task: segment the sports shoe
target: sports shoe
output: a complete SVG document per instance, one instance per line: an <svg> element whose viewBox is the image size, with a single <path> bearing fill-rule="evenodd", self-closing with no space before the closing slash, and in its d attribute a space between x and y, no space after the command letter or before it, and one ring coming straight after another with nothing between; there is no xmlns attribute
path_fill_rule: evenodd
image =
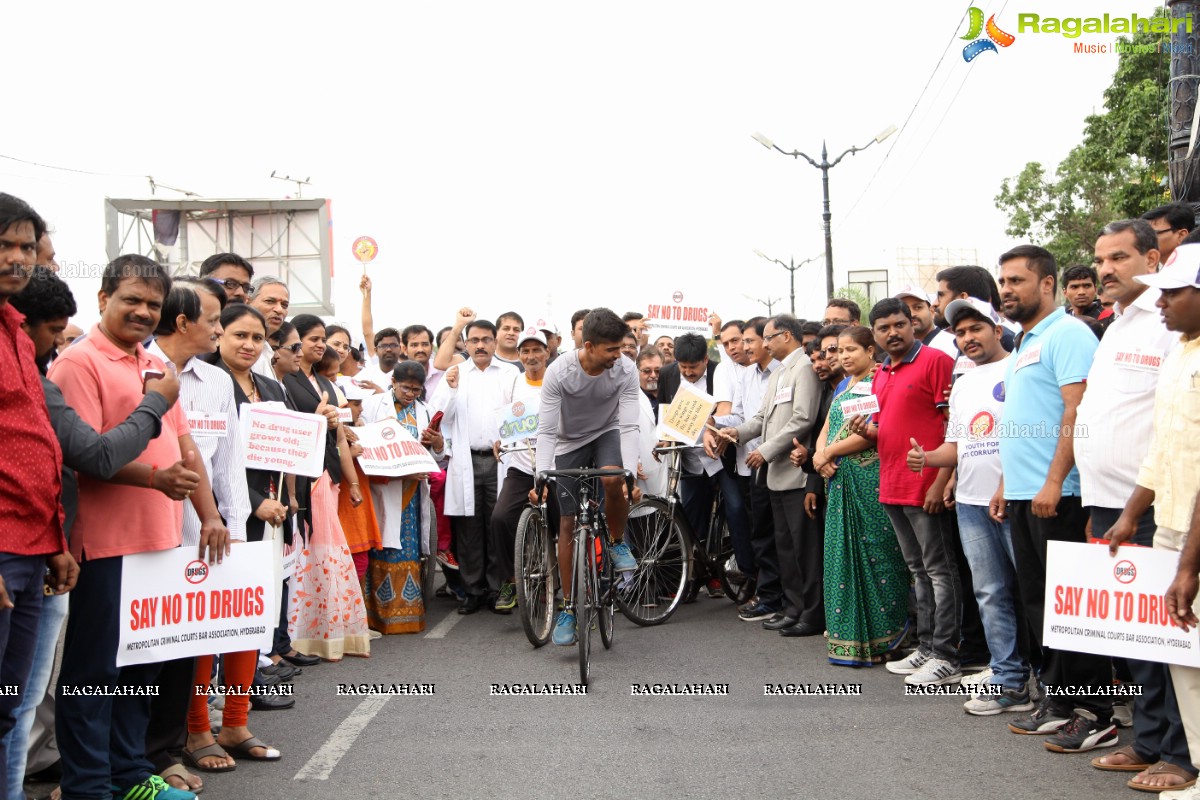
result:
<svg viewBox="0 0 1200 800"><path fill-rule="evenodd" d="M1064 753L1075 753L1084 752L1095 748L1112 746L1118 743L1116 728L1111 721L1101 724L1095 715L1085 710L1076 710L1067 723L1059 728L1057 732L1045 741L1044 745L1047 750Z"/></svg>
<svg viewBox="0 0 1200 800"><path fill-rule="evenodd" d="M515 584L511 582L506 582L502 584L498 597L495 600L494 610L499 613L510 613L517 604Z"/></svg>
<svg viewBox="0 0 1200 800"><path fill-rule="evenodd" d="M967 674L961 679L961 684L965 686L978 686L989 682L994 673L992 669L989 667L978 672Z"/></svg>
<svg viewBox="0 0 1200 800"><path fill-rule="evenodd" d="M1113 702L1112 722L1119 727L1127 728L1132 727L1133 718L1131 705L1126 701L1121 700Z"/></svg>
<svg viewBox="0 0 1200 800"><path fill-rule="evenodd" d="M714 578L709 581L707 585L707 594L710 599L720 599L725 597L725 594L719 579Z"/></svg>
<svg viewBox="0 0 1200 800"><path fill-rule="evenodd" d="M171 786L158 775L151 775L145 780L126 790L114 789L114 795L122 800L193 800L197 797L193 792L177 789Z"/></svg>
<svg viewBox="0 0 1200 800"><path fill-rule="evenodd" d="M1016 734L1031 735L1052 734L1068 722L1068 718L1061 716L1059 712L1052 708L1049 697L1044 697L1030 716L1008 724L1009 730Z"/></svg>
<svg viewBox="0 0 1200 800"><path fill-rule="evenodd" d="M622 542L611 543L609 551L613 564L613 568L615 572L632 572L637 570L637 563L633 556L629 547L623 540Z"/></svg>
<svg viewBox="0 0 1200 800"><path fill-rule="evenodd" d="M739 568L736 561L736 556L731 555L728 559L724 566L725 572L732 577L737 578L745 577L743 573Z"/></svg>
<svg viewBox="0 0 1200 800"><path fill-rule="evenodd" d="M770 618L778 613L778 609L774 609L761 603L756 604L739 612L739 618L745 621L756 621Z"/></svg>
<svg viewBox="0 0 1200 800"><path fill-rule="evenodd" d="M963 706L965 711L970 714L980 716L989 716L1007 712L1013 712L1032 711L1036 705L1030 700L1027 692L1004 688L999 695L976 696L965 702Z"/></svg>
<svg viewBox="0 0 1200 800"><path fill-rule="evenodd" d="M747 601L737 606L737 610L739 613L759 605L761 604L760 597L756 594Z"/></svg>
<svg viewBox="0 0 1200 800"><path fill-rule="evenodd" d="M927 662L933 657L917 648L905 658L895 661L887 662L884 667L890 672L894 674L907 675L915 673Z"/></svg>
<svg viewBox="0 0 1200 800"><path fill-rule="evenodd" d="M1200 800L1200 784L1184 789L1180 789L1164 791L1160 792L1158 796L1161 800Z"/></svg>
<svg viewBox="0 0 1200 800"><path fill-rule="evenodd" d="M458 571L460 567L453 553L448 551L438 551L436 555L436 559L443 568Z"/></svg>
<svg viewBox="0 0 1200 800"><path fill-rule="evenodd" d="M1030 677L1027 683L1027 690L1033 703L1040 703L1043 699L1045 695L1044 687L1037 675L1031 671Z"/></svg>
<svg viewBox="0 0 1200 800"><path fill-rule="evenodd" d="M576 616L574 610L562 610L558 614L552 636L553 641L555 645L566 646L575 644L576 640Z"/></svg>
<svg viewBox="0 0 1200 800"><path fill-rule="evenodd" d="M957 683L963 677L959 667L948 660L934 657L929 659L916 671L906 676L904 682L910 685L941 685Z"/></svg>

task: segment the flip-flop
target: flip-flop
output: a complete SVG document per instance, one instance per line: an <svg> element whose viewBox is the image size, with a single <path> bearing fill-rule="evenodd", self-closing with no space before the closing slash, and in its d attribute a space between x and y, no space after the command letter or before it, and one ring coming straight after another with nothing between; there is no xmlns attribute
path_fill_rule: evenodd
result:
<svg viewBox="0 0 1200 800"><path fill-rule="evenodd" d="M170 785L169 778L176 777L183 781L185 787L182 791L187 791L197 795L202 794L205 788L202 782L199 787L193 788L190 785L189 778L195 778L199 780L197 776L192 775L182 764L173 764L165 770L160 773L160 777Z"/></svg>
<svg viewBox="0 0 1200 800"><path fill-rule="evenodd" d="M1093 758L1090 763L1096 769L1107 771L1119 771L1140 772L1150 767L1150 763L1140 762L1141 757L1136 752L1133 745L1128 745L1105 755ZM1124 756L1136 763L1122 764L1104 764L1101 759L1119 755Z"/></svg>
<svg viewBox="0 0 1200 800"><path fill-rule="evenodd" d="M216 757L229 758L229 753L220 745L215 743L190 752L185 747L181 753L184 762L192 768L204 772L218 773L236 770L236 764L219 767L209 767L202 764L199 760L206 757L212 758Z"/></svg>
<svg viewBox="0 0 1200 800"><path fill-rule="evenodd" d="M260 740L256 737L252 736L235 745L228 748L233 754L239 757L257 761L275 761L281 759L281 752ZM256 756L251 752L253 748L264 748L267 752L267 756Z"/></svg>
<svg viewBox="0 0 1200 800"><path fill-rule="evenodd" d="M1146 772L1151 775L1168 774L1183 778L1185 782L1172 785L1154 786L1131 780L1126 784L1131 788L1140 791L1157 792L1183 790L1195 785L1197 776L1180 767L1165 761L1160 761L1148 768Z"/></svg>

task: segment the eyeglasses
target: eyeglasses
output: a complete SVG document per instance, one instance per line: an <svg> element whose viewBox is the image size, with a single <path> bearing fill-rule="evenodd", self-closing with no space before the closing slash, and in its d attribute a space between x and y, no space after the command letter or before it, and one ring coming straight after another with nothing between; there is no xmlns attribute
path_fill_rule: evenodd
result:
<svg viewBox="0 0 1200 800"><path fill-rule="evenodd" d="M395 350L400 348L402 346L398 343L390 343L384 342L377 345L376 349L381 350Z"/></svg>
<svg viewBox="0 0 1200 800"><path fill-rule="evenodd" d="M294 354L299 354L302 349L302 342L297 342L290 345L281 348L281 349L289 351Z"/></svg>
<svg viewBox="0 0 1200 800"><path fill-rule="evenodd" d="M411 395L420 394L422 387L409 384L405 384L393 383L393 387L397 392Z"/></svg>
<svg viewBox="0 0 1200 800"><path fill-rule="evenodd" d="M769 342L772 339L780 335L788 334L788 331L781 331L768 335L764 335L762 340L765 342Z"/></svg>
<svg viewBox="0 0 1200 800"><path fill-rule="evenodd" d="M1165 229L1152 229L1156 235L1160 235L1173 232L1174 229L1169 228Z"/></svg>
<svg viewBox="0 0 1200 800"><path fill-rule="evenodd" d="M482 345L485 346L493 344L496 340L491 337L480 338L474 337L476 338L470 338L466 340L469 345L474 346Z"/></svg>
<svg viewBox="0 0 1200 800"><path fill-rule="evenodd" d="M831 346L822 350L818 350L818 352L822 352L828 355L838 355L838 346Z"/></svg>
<svg viewBox="0 0 1200 800"><path fill-rule="evenodd" d="M240 287L244 293L249 294L253 291L253 287L251 283L242 283L232 278L224 279L208 278L208 280L231 291L235 290Z"/></svg>
<svg viewBox="0 0 1200 800"><path fill-rule="evenodd" d="M661 373L661 369L654 369L644 368L639 371L643 375L656 375Z"/></svg>

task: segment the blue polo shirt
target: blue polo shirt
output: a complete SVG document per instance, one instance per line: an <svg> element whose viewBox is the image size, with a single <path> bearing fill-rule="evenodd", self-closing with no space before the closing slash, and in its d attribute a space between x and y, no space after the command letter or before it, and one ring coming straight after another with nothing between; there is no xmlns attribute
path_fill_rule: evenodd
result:
<svg viewBox="0 0 1200 800"><path fill-rule="evenodd" d="M998 427L1005 500L1032 500L1043 486L1058 443L1064 405L1060 387L1085 381L1098 345L1098 339L1085 324L1070 316L1060 307L1026 333L1019 347L1010 358L1003 386L1004 417ZM1080 481L1077 468L1073 467L1063 483L1062 496L1080 496Z"/></svg>

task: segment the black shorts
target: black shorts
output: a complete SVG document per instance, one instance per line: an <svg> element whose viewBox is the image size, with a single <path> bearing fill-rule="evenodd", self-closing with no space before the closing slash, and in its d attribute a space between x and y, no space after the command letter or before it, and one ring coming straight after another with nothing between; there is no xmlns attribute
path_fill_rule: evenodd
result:
<svg viewBox="0 0 1200 800"><path fill-rule="evenodd" d="M596 439L577 449L557 456L555 462L555 469L581 469L607 467L621 467L623 463L619 430L613 429L605 432ZM556 477L559 513L563 516L575 515L577 508L577 499L579 492L579 479L566 477ZM597 484L597 490L593 496L598 503L602 497Z"/></svg>

